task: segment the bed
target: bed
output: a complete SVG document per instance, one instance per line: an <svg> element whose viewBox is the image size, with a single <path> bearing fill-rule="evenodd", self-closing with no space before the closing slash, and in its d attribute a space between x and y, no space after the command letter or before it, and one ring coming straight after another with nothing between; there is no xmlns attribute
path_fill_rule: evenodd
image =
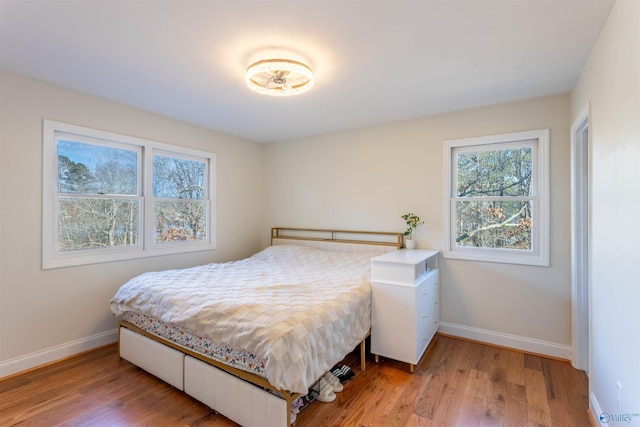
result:
<svg viewBox="0 0 640 427"><path fill-rule="evenodd" d="M271 246L244 260L142 274L123 285L111 301L112 313L123 316L120 322L120 356L153 374L243 426L289 426L295 401L306 393L315 381L360 344L362 370L364 367L364 342L369 333L371 317L370 259L382 253L398 249L402 246L402 233L284 228L272 228Z"/></svg>

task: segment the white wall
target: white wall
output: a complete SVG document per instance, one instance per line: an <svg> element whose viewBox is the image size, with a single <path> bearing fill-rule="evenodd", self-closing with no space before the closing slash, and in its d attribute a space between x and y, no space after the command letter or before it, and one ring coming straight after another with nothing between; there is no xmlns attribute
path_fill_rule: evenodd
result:
<svg viewBox="0 0 640 427"><path fill-rule="evenodd" d="M262 177L262 149L260 145L104 100L2 71L0 75L0 216L0 377L74 353L90 347L115 340L116 319L109 311L109 300L123 282L144 271L184 267L210 262L236 259L253 253L260 248L260 221L263 201L259 183ZM217 250L42 271L41 267L42 199L42 122L45 118L217 153Z"/></svg>
<svg viewBox="0 0 640 427"><path fill-rule="evenodd" d="M570 229L569 172L570 96L562 95L459 112L399 123L293 141L270 144L265 147L265 176L267 200L263 231L270 226L292 226L367 230L404 231L404 221L399 217L410 210L427 221L414 234L419 247L441 249L443 238L443 140L545 128L550 128L551 190L551 267L535 267L441 259L441 295L442 331L570 359ZM268 233L263 232L263 245L267 244Z"/></svg>
<svg viewBox="0 0 640 427"><path fill-rule="evenodd" d="M640 414L640 229L638 225L640 220L640 2L619 0L615 4L572 94L572 116L576 117L582 108L591 101L590 125L591 209L591 354L590 377L591 408L596 420L602 412L613 414L630 413ZM620 409L617 400L617 380L622 384L624 408ZM618 423L622 425L640 425L640 415L633 418L631 423Z"/></svg>

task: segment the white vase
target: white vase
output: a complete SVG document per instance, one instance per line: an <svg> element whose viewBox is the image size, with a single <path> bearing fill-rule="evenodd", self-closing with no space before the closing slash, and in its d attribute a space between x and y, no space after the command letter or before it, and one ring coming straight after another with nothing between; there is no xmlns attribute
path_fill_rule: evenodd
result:
<svg viewBox="0 0 640 427"><path fill-rule="evenodd" d="M415 240L411 239L406 239L405 241L405 245L406 249L415 249L416 247L416 245Z"/></svg>

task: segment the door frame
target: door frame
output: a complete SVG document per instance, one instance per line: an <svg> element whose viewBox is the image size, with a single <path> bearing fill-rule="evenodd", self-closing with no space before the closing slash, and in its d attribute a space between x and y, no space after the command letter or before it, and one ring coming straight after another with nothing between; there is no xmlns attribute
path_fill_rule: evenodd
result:
<svg viewBox="0 0 640 427"><path fill-rule="evenodd" d="M591 185L590 102L580 112L574 121L571 128L571 275L572 327L572 365L577 369L584 370L588 374L590 369L591 339L590 305L591 273L591 244L590 240L591 232Z"/></svg>

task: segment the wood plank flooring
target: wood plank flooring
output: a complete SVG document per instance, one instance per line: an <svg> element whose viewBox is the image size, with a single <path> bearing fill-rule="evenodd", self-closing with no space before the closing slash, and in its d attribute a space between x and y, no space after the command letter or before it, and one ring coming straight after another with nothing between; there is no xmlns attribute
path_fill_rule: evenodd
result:
<svg viewBox="0 0 640 427"><path fill-rule="evenodd" d="M588 414L588 388L586 374L572 368L569 363L438 335L435 341L412 375L407 364L381 358L377 365L369 354L366 372L360 372L358 349L345 359L357 375L331 403L315 402L298 416L295 426L446 426L505 426L542 426L583 427L591 425ZM57 363L0 381L0 426L236 426L232 422L186 395L118 357L116 345L112 345Z"/></svg>

